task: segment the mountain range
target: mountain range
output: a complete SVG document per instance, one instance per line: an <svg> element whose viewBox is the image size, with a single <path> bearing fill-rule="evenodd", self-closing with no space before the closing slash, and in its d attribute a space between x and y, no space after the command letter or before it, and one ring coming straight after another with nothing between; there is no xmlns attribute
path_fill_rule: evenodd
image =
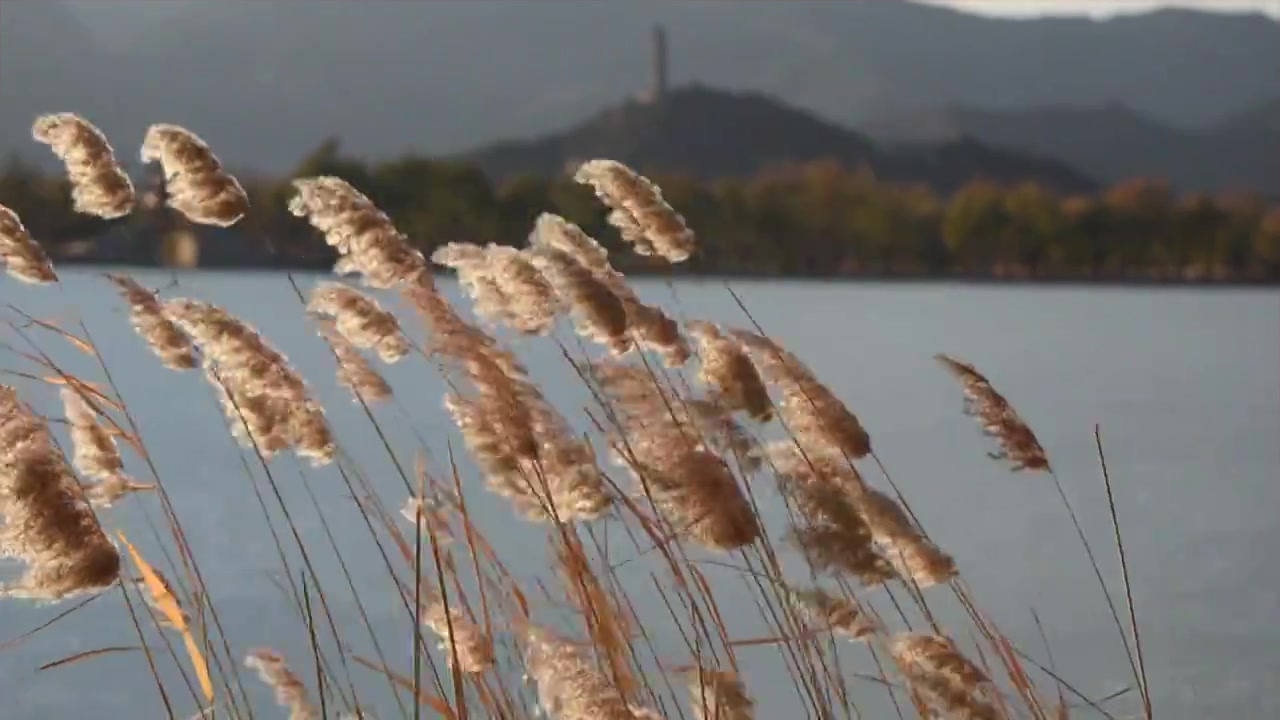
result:
<svg viewBox="0 0 1280 720"><path fill-rule="evenodd" d="M1068 193L1094 190L1095 182L1061 162L996 148L965 138L916 143L908 147L882 147L865 136L758 93L732 93L696 85L670 90L657 99L628 101L605 110L568 129L530 140L499 142L456 158L475 165L496 181L522 173L551 177L587 159L609 156L647 173L678 173L706 179L750 175L770 167L832 159L849 168L865 168L880 180L926 184L946 193L979 176L999 182L1033 181Z"/></svg>
<svg viewBox="0 0 1280 720"><path fill-rule="evenodd" d="M864 132L885 143L936 143L968 137L997 148L1064 160L1100 182L1115 182L1140 175L1166 178L1174 186L1185 190L1212 191L1246 189L1280 197L1280 97L1200 129L1183 129L1162 123L1119 104L1086 107L1054 106L1003 112L961 106L926 108L892 112L863 124Z"/></svg>
<svg viewBox="0 0 1280 720"><path fill-rule="evenodd" d="M310 149L336 134L350 154L381 159L408 151L433 155L477 154L495 141L556 137L617 106L649 83L651 25L662 21L669 36L672 86L700 83L736 94L765 94L841 128L870 128L869 136L895 143L904 138L883 131L886 119L940 112L947 116L944 132L910 138L963 150L989 145L1003 147L1002 157L1035 154L1070 164L1101 181L1123 174L1169 174L1183 184L1207 187L1240 183L1236 157L1267 158L1280 84L1280 23L1260 15L1233 15L1171 10L1099 21L1080 19L1001 20L904 2L658 2L654 0L515 0L399 2L140 0L41 0L0 6L0 151L52 165L48 150L29 141L30 121L41 112L72 110L95 120L130 161L148 123L173 121L197 131L235 168L272 173L286 171ZM1038 136L1022 128L1083 122L1080 114L1130 116L1148 150L1132 153L1111 134L1080 128ZM882 156L901 156L902 151L878 147ZM1111 155L1134 155L1128 166Z"/></svg>

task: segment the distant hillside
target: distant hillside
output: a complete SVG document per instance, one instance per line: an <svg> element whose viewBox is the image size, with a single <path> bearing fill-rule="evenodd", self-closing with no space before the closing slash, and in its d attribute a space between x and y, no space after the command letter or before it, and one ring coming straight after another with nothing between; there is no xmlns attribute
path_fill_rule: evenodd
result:
<svg viewBox="0 0 1280 720"><path fill-rule="evenodd" d="M1280 98L1249 109L1202 130L1182 130L1162 123L1119 104L1084 107L1054 106L1022 111L998 112L965 107L926 108L890 113L866 124L863 129L879 140L890 142L937 142L967 136L998 147L1060 159L1101 180L1110 182L1138 176L1163 176L1179 189L1201 191L1247 189L1280 195Z"/></svg>
<svg viewBox="0 0 1280 720"><path fill-rule="evenodd" d="M1217 126L1218 130L1224 132L1238 131L1247 133L1262 132L1275 132L1280 133L1280 94L1270 100L1230 116Z"/></svg>
<svg viewBox="0 0 1280 720"><path fill-rule="evenodd" d="M705 178L749 175L767 167L825 159L835 159L850 168L868 166L882 180L924 183L948 191L978 176L1000 181L1032 180L1070 192L1092 189L1094 182L1061 163L995 149L967 139L884 150L859 133L826 122L809 113L756 93L730 93L696 85L672 90L658 102L630 101L606 110L570 129L529 140L502 142L462 154L458 159L476 164L495 180L518 174L556 175L577 162L594 157L610 157L651 173L680 173Z"/></svg>
<svg viewBox="0 0 1280 720"><path fill-rule="evenodd" d="M1097 22L1083 19L997 20L903 2L693 2L542 0L395 2L164 2L149 0L3 0L0 23L0 156L17 149L30 158L49 155L24 134L36 113L73 109L91 115L131 157L148 123L180 122L205 135L229 164L282 172L326 137L339 136L353 155L385 159L410 149L422 154L454 153L500 139L549 133L618 102L648 84L650 26L660 20L668 27L672 81L764 93L838 123L856 126L889 108L935 103L1008 110L1055 105L1097 105L1120 99L1144 114L1176 127L1204 126L1280 95L1280 24L1264 17L1168 11Z"/></svg>

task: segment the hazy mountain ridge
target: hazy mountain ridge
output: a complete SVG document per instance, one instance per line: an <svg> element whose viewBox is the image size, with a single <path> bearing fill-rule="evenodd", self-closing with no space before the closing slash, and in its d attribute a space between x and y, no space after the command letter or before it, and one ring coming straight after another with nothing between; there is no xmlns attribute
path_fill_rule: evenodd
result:
<svg viewBox="0 0 1280 720"><path fill-rule="evenodd" d="M206 137L230 164L279 173L328 136L338 135L351 153L381 159L409 150L430 154L456 153L504 138L530 138L562 130L630 95L648 84L650 25L665 21L670 39L673 84L696 82L732 90L763 92L842 125L854 125L893 107L940 103L1010 109L1059 104L1097 104L1120 98L1173 126L1205 125L1280 94L1273 60L1280 52L1280 24L1263 17L1168 11L1101 22L1067 19L1004 21L904 3L685 3L486 0L482 3L189 2L153 12L154 2L45 1L5 3L0 28L0 152L47 157L26 138L31 119L39 112L74 109L94 118L129 158L149 122L182 122Z"/></svg>
<svg viewBox="0 0 1280 720"><path fill-rule="evenodd" d="M1016 152L1031 153L1068 162L1098 180L1116 181L1137 176L1166 177L1177 188L1190 191L1213 191L1252 189L1280 196L1280 97L1201 129L1181 129L1166 125L1120 104L1084 107L1060 106L1001 112L961 106L912 109L888 114L863 126L869 134L885 142L939 142L966 137Z"/></svg>
<svg viewBox="0 0 1280 720"><path fill-rule="evenodd" d="M882 180L923 183L947 192L977 176L1007 182L1031 180L1066 191L1092 190L1094 182L1062 163L996 149L968 140L923 144L907 148L883 149L864 136L757 93L731 93L700 86L691 86L670 90L659 102L629 102L607 109L570 129L531 140L498 143L460 155L459 159L476 164L494 180L521 174L551 176L582 160L603 156L617 159L648 173L677 173L708 178L750 175L773 166L834 158L848 168L867 167Z"/></svg>

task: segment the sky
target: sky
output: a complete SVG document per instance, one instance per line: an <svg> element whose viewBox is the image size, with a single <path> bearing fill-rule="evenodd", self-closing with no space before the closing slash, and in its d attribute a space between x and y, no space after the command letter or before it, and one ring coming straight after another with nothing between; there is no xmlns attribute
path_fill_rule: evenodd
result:
<svg viewBox="0 0 1280 720"><path fill-rule="evenodd" d="M967 12L1009 17L1032 17L1042 15L1065 15L1105 17L1120 13L1143 12L1163 7L1180 7L1211 11L1238 12L1263 12L1280 21L1280 0L916 0L929 4L947 6Z"/></svg>

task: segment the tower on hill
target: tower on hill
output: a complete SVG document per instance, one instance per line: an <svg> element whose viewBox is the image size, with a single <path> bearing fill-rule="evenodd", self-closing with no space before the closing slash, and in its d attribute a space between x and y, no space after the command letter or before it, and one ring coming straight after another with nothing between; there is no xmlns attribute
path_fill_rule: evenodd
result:
<svg viewBox="0 0 1280 720"><path fill-rule="evenodd" d="M664 97L668 87L668 52L665 28L660 24L655 24L652 31L651 48L651 85L639 98L644 102L656 102Z"/></svg>

